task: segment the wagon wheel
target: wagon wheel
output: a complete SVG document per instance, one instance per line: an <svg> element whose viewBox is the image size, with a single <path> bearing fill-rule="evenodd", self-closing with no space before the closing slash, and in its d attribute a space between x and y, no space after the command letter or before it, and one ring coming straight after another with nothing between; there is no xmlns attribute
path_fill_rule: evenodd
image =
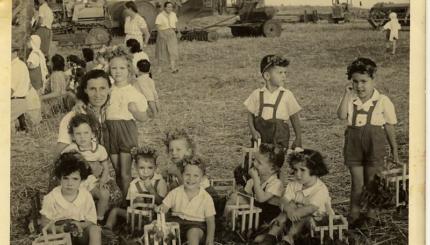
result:
<svg viewBox="0 0 430 245"><path fill-rule="evenodd" d="M282 28L279 22L272 20L267 20L262 26L262 31L264 36L267 37L278 37L281 35L282 29Z"/></svg>
<svg viewBox="0 0 430 245"><path fill-rule="evenodd" d="M219 36L217 32L215 31L209 31L207 34L207 41L212 42L214 42L218 40Z"/></svg>
<svg viewBox="0 0 430 245"><path fill-rule="evenodd" d="M90 30L85 40L85 44L88 45L92 45L97 44L101 45L103 44L108 45L111 40L111 36L107 29L102 27L95 27Z"/></svg>

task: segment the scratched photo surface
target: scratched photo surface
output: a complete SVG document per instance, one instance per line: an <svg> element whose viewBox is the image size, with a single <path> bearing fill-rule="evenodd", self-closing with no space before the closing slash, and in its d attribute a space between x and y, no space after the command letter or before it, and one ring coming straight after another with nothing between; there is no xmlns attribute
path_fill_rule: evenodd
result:
<svg viewBox="0 0 430 245"><path fill-rule="evenodd" d="M249 112L244 103L254 90L265 87L267 76L261 74L260 62L266 55L273 54L290 61L280 85L291 92L301 109L298 113L299 126L290 120L280 122L289 124L289 142L287 148L298 146L321 153L329 173L319 178L327 187L333 216L324 215L322 221L311 214L302 219L307 221L301 235L295 236L297 244L363 244L408 244L409 148L410 3L406 0L391 0L389 4L380 4L376 1L336 0L330 1L234 0L180 0L172 3L177 17L176 29L169 32L160 29L157 17L163 9L164 1L136 0L137 14L143 17L146 27L137 29L142 49L151 65L151 74L157 93L157 113L153 113L152 103L143 103L149 115L145 119L136 121L138 146L152 146L157 152L157 172L165 176L173 159L165 144L166 132L183 128L193 140L196 153L206 165L206 171L215 204L215 244L247 244L260 235L271 230L263 225L250 224L250 216L255 221L255 211L262 204L257 200L244 208L236 211L235 221L223 219L224 205L230 194L239 189L235 169L259 158L250 144L252 135L248 123ZM19 94L12 91L11 106L22 109L11 122L10 197L10 244L29 244L43 237L41 224L36 225L45 196L61 183L53 181L55 160L58 156L59 129L62 118L72 110L80 110L81 102L76 107L75 85L87 70L76 66L85 66L83 47L94 50L94 67L104 69L109 57L103 55L134 36L127 24L133 11L125 6L126 1L79 0L53 0L46 1L53 14L51 26L43 24L49 17L39 18L43 1L12 0L12 48L30 71L29 89ZM372 220L363 218L363 224L350 223L351 174L344 162L344 149L347 121L338 119L338 107L348 85L355 86L348 78L348 66L359 57L370 58L377 66L372 82L379 93L388 97L394 107L386 109L374 108L390 124L391 140L384 128L376 127L383 136L380 141L365 144L361 147L376 149L385 153L376 178L356 201L364 217L369 207L378 210ZM145 241L143 229L133 231L124 218L108 233L102 230L102 244L137 244ZM115 170L110 159L107 166L109 178L104 186L109 192L108 209L126 207L121 190L115 179ZM279 172L282 190L297 178L286 157ZM62 88L54 81L59 79L52 58L59 55L64 59ZM385 30L391 13L396 13L400 29L397 36ZM286 231L270 244L276 244L289 235ZM397 154L393 154L390 144L394 140L397 144ZM128 96L150 100L145 93ZM44 52L46 41L50 38L43 35L52 35L48 50ZM134 178L139 174L133 163L131 174ZM296 140L297 126L301 132L301 143ZM363 127L362 116L352 119ZM242 175L251 178L245 170ZM76 235L71 227L71 237ZM80 61L74 62L73 54ZM368 118L368 125L375 122ZM45 75L47 79L36 79ZM250 211L245 215L239 211ZM330 217L334 218L332 227Z"/></svg>

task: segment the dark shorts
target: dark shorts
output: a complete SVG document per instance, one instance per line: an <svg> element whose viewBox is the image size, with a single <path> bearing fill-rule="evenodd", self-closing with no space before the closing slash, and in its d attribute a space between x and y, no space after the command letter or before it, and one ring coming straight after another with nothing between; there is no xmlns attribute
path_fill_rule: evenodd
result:
<svg viewBox="0 0 430 245"><path fill-rule="evenodd" d="M191 221L183 219L177 216L172 216L167 219L168 222L176 222L179 224L180 228L180 233L181 239L182 241L186 241L187 236L187 232L192 228L197 228L202 230L204 234L203 233L203 238L205 238L206 230L206 222Z"/></svg>
<svg viewBox="0 0 430 245"><path fill-rule="evenodd" d="M276 119L272 119L266 120L260 117L256 117L254 121L254 125L256 130L260 133L261 137L261 143L278 144L284 148L288 149L289 145L289 138L290 136L288 123L284 121Z"/></svg>
<svg viewBox="0 0 430 245"><path fill-rule="evenodd" d="M385 131L382 126L367 125L360 127L353 127L349 126L346 130L345 134L344 157L345 161L345 165L350 166L372 166L379 167L384 164L385 150L385 144L386 138Z"/></svg>
<svg viewBox="0 0 430 245"><path fill-rule="evenodd" d="M106 149L109 154L130 153L131 148L137 146L138 140L138 131L137 126L134 120L107 120L105 123L108 132L104 134L104 145Z"/></svg>

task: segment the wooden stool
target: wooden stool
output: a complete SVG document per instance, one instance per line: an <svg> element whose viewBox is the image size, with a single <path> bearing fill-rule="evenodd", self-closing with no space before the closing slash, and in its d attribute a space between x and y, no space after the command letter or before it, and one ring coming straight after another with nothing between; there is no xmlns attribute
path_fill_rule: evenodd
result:
<svg viewBox="0 0 430 245"><path fill-rule="evenodd" d="M236 223L241 218L241 232L252 229L257 229L259 225L259 214L263 211L259 208L254 206L254 197L240 192L236 192L237 196L241 196L249 199L249 204L239 204L239 198L236 199L236 205L227 205L226 209L232 212L232 231L236 231ZM248 226L245 225L248 221Z"/></svg>
<svg viewBox="0 0 430 245"><path fill-rule="evenodd" d="M241 167L247 171L253 167L254 166L253 161L253 154L254 154L259 151L259 148L261 144L261 139L257 139L259 140L253 142L253 147L251 148L242 147L243 159L246 159L246 156L248 156L246 163L245 161L241 163Z"/></svg>
<svg viewBox="0 0 430 245"><path fill-rule="evenodd" d="M32 243L32 245L54 245L52 244L59 245L72 245L72 243L70 233L57 233L55 224L57 220L53 220L42 229L42 236L39 237L35 239ZM50 234L47 233L50 232Z"/></svg>
<svg viewBox="0 0 430 245"><path fill-rule="evenodd" d="M131 224L131 231L134 232L136 224L136 217L137 215L138 223L136 229L141 231L144 227L143 226L143 220L146 216L147 217L150 223L153 219L153 210L155 206L155 199L154 195L144 194L136 194L130 198L130 205L127 209L127 214L126 218L127 224ZM138 198L144 200L142 201L136 202L137 197Z"/></svg>
<svg viewBox="0 0 430 245"><path fill-rule="evenodd" d="M347 220L344 216L335 214L330 205L331 204L326 204L326 209L328 213L328 225L318 225L316 220L312 217L310 221L311 231L311 237L315 237L315 233L320 233L320 244L324 244L324 235L327 230L329 234L329 238L334 239L334 231L337 230L339 234L339 240L343 241L343 232L345 229L345 233L348 229L348 224Z"/></svg>
<svg viewBox="0 0 430 245"><path fill-rule="evenodd" d="M157 213L157 220L152 222L152 223L144 226L144 244L163 245L171 244L174 245L181 245L180 230L179 224L176 222L165 222L165 213ZM169 235L171 235L173 239L169 242L165 242ZM157 237L157 231L161 233L161 237ZM162 239L161 244L158 240Z"/></svg>
<svg viewBox="0 0 430 245"><path fill-rule="evenodd" d="M406 192L407 190L407 180L409 180L409 177L407 173L407 168L406 164L401 164L402 166L401 167L383 171L380 173L381 177L385 182L387 186L394 184L396 189L396 207L401 206L405 206L406 205L406 201L400 201L400 189L402 188L402 190ZM402 187L400 188L400 183L402 183Z"/></svg>

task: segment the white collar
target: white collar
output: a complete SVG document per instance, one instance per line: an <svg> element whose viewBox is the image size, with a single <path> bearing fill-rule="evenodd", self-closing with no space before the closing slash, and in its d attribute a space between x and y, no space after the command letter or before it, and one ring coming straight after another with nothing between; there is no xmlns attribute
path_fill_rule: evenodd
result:
<svg viewBox="0 0 430 245"><path fill-rule="evenodd" d="M380 94L375 88L372 96L369 100L364 103L359 99L357 95L354 96L353 100L353 104L360 106L373 103L373 101L378 101L380 98Z"/></svg>
<svg viewBox="0 0 430 245"><path fill-rule="evenodd" d="M318 177L317 180L315 184L308 188L303 190L302 188L302 192L304 196L308 196L313 193L319 190L322 184L323 184ZM302 187L303 189L303 184Z"/></svg>
<svg viewBox="0 0 430 245"><path fill-rule="evenodd" d="M268 86L265 86L259 89L261 90L259 91L268 92L272 94L278 93L278 92L282 91L286 91L286 90L283 86L279 86L277 89L272 92L269 91L267 87Z"/></svg>
<svg viewBox="0 0 430 245"><path fill-rule="evenodd" d="M62 207L66 207L71 204L78 206L82 205L84 202L83 190L84 191L86 190L82 188L79 188L78 193L74 201L73 202L69 202L69 201L65 199L61 191L61 186L56 186L58 187L54 188L53 193L54 198Z"/></svg>

